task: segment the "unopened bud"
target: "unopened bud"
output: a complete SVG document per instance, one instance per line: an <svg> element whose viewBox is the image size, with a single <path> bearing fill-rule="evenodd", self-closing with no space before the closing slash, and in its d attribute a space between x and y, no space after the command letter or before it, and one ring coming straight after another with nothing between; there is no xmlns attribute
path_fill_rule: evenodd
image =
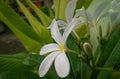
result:
<svg viewBox="0 0 120 79"><path fill-rule="evenodd" d="M86 42L83 44L83 48L85 52L88 57L89 60L92 56L92 48L90 44Z"/></svg>

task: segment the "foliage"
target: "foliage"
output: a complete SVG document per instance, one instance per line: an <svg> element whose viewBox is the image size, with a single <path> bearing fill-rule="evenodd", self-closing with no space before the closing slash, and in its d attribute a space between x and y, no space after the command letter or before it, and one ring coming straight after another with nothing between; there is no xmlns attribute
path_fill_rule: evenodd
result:
<svg viewBox="0 0 120 79"><path fill-rule="evenodd" d="M72 16L71 17L75 18L79 18L79 20L84 22L78 26L71 34L68 38L67 41L67 46L70 50L71 51L67 51L67 55L70 61L71 66L71 70L69 75L63 79L79 79L77 78L86 79L108 79L119 78L120 76L116 74L120 74L120 65L119 67L120 61L120 16L119 18L120 12L119 10L120 6L120 1L118 0L105 0L107 1L101 0L74 0L78 2L77 3L75 7L75 9ZM67 4L72 0L53 0L54 7L55 7L53 11L50 7L49 12L51 16L47 16L41 9L35 6L36 5L31 2L31 0L25 0L26 4L34 10L35 15L31 13L30 12L27 8L20 0L16 0L17 3L26 17L27 21L26 21L19 16L9 5L4 2L4 0L0 0L0 20L6 24L14 33L23 45L30 53L26 54L25 53L21 53L13 55L0 55L0 79L61 79L55 74L55 70L53 65L51 69L50 69L48 73L42 78L39 77L38 73L38 69L40 64L44 58L46 56L41 56L38 54L42 46L49 43L53 43L56 41L53 41L50 31L49 32L48 27L51 23L54 16L57 21L62 21L63 26L67 25L66 10ZM87 48L85 51L83 45L85 42L89 43L91 45L92 53L90 57L89 55L91 54L86 54ZM75 17L76 16L78 12L79 16ZM64 31L62 28L61 33Z"/></svg>

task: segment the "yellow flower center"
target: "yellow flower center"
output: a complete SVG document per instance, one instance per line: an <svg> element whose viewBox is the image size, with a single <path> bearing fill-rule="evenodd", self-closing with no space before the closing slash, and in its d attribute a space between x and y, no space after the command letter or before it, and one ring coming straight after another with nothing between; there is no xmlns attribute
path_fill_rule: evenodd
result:
<svg viewBox="0 0 120 79"><path fill-rule="evenodd" d="M62 42L60 45L60 51L64 51L65 50L65 46Z"/></svg>

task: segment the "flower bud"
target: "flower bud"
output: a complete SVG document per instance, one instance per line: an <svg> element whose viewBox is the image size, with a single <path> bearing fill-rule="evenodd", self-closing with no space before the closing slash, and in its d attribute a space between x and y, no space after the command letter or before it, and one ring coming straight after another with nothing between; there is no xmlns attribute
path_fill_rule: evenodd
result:
<svg viewBox="0 0 120 79"><path fill-rule="evenodd" d="M83 44L83 48L89 60L90 58L91 60L92 54L92 48L90 44L86 42Z"/></svg>

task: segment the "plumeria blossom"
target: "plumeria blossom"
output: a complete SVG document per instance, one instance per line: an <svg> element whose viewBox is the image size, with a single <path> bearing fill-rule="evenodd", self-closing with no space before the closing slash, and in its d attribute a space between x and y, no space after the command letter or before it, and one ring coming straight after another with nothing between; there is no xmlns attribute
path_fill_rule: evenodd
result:
<svg viewBox="0 0 120 79"><path fill-rule="evenodd" d="M59 28L62 29L64 29L75 19L79 21L79 24L83 24L84 22L84 18L81 17L80 15L81 15L78 11L77 9L76 12L75 16L72 15L74 15L75 7L76 9L77 0L70 0L67 5L66 8L65 16L66 18L66 22L62 20L58 20L57 22L59 26L63 26Z"/></svg>
<svg viewBox="0 0 120 79"><path fill-rule="evenodd" d="M47 73L49 69L53 62L54 60L55 69L59 77L63 78L67 76L69 74L70 70L70 64L65 52L66 52L66 41L70 33L73 29L78 23L79 22L75 19L70 23L68 27L67 26L65 30L64 31L63 35L62 36L59 30L58 25L55 19L54 19L51 24L49 28L50 28L51 33L52 37L55 41L57 43L51 43L46 45L42 47L40 51L40 55L43 55L48 54L44 60L42 62L39 68L39 76L42 77Z"/></svg>
<svg viewBox="0 0 120 79"><path fill-rule="evenodd" d="M79 9L75 10L75 8L76 8L77 0L70 0L68 3L66 7L66 12L65 12L66 22L62 20L59 20L57 22L59 26L62 26L62 27L60 27L60 29L65 29L69 25L69 23L71 23L73 19L74 20L74 19L77 19L79 21L79 26L82 25L86 23L86 17L88 21L89 27L91 28L92 27L94 26L93 21L94 21L92 16L88 10L85 10L83 7ZM85 11L86 11L86 14L85 14ZM75 15L74 15L74 12L75 12ZM98 17L98 20L99 20L99 17ZM87 15L87 16L86 15Z"/></svg>

